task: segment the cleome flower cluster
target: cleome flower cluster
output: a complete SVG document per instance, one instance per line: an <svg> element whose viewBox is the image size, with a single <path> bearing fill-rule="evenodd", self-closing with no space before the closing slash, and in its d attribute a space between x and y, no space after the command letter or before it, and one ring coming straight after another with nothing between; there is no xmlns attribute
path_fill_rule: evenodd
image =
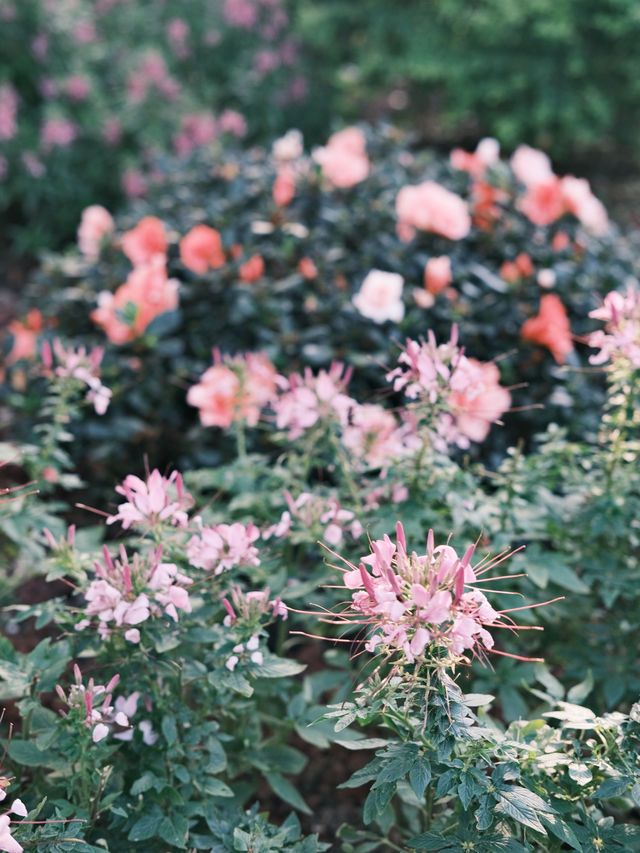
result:
<svg viewBox="0 0 640 853"><path fill-rule="evenodd" d="M444 666L465 659L467 655L484 657L495 645L488 627L514 628L512 621L492 607L483 592L474 586L479 575L487 571L491 565L471 567L471 559L476 546L470 546L461 558L451 545L434 546L433 531L429 532L426 554L408 553L403 525L398 521L396 543L388 535L371 543L372 553L362 558L357 566L344 561L350 568L344 571L343 581L346 588L353 591L348 607L337 617L336 624L359 624L371 629L365 645L366 650L392 656L399 652L408 664L425 657L428 650Z"/></svg>

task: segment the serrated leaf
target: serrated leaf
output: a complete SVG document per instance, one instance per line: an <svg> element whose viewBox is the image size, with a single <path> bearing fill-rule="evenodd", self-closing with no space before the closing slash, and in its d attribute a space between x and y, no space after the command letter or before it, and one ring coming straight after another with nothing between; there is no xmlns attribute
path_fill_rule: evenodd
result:
<svg viewBox="0 0 640 853"><path fill-rule="evenodd" d="M409 773L409 782L417 798L421 800L424 795L425 790L431 780L432 775L431 766L428 760L422 756L418 755Z"/></svg>
<svg viewBox="0 0 640 853"><path fill-rule="evenodd" d="M626 793L629 788L629 779L626 777L619 777L615 778L606 778L595 792L593 796L600 799L606 799L620 796Z"/></svg>
<svg viewBox="0 0 640 853"><path fill-rule="evenodd" d="M458 794L464 810L467 810L472 800L474 795L480 788L472 774L468 772L464 772L462 775L461 780L457 787Z"/></svg>
<svg viewBox="0 0 640 853"><path fill-rule="evenodd" d="M546 831L536 812L541 811L546 813L553 812L553 809L534 793L524 788L518 787L501 789L496 810L512 818L520 823L546 835Z"/></svg>
<svg viewBox="0 0 640 853"><path fill-rule="evenodd" d="M546 814L540 814L540 820L554 836L558 838L575 850L582 851L582 847L572 828L566 823L554 815Z"/></svg>

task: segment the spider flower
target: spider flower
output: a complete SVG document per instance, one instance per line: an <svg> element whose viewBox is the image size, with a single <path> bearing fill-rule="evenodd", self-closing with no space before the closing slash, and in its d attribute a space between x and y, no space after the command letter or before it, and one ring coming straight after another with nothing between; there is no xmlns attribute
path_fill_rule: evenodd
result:
<svg viewBox="0 0 640 853"><path fill-rule="evenodd" d="M593 364L604 364L605 362L623 359L628 361L633 368L640 368L640 292L629 286L625 295L617 291L612 291L605 296L603 306L589 313L590 317L604 321L606 329L593 332L589 337L589 345L600 350L588 359Z"/></svg>
<svg viewBox="0 0 640 853"><path fill-rule="evenodd" d="M335 619L335 624L361 624L370 630L365 647L370 652L376 650L412 664L417 660L447 666L467 661L469 656L485 657L495 646L491 628L517 628L505 611L496 611L476 584L479 577L504 558L502 554L491 563L470 564L476 546L471 545L461 558L449 544L435 546L433 532L429 531L426 554L408 553L403 525L398 521L396 543L388 536L371 542L371 553L361 558L357 566L344 560L349 567L343 574L344 585L352 594L346 610Z"/></svg>
<svg viewBox="0 0 640 853"><path fill-rule="evenodd" d="M155 468L144 481L135 475L128 475L121 485L116 486L116 492L126 497L126 502L119 505L117 513L107 518L107 525L119 521L125 530L137 525L153 528L157 525L167 522L181 528L186 528L188 523L187 510L193 505L193 497L188 493L184 492L182 475L174 470L167 479Z"/></svg>

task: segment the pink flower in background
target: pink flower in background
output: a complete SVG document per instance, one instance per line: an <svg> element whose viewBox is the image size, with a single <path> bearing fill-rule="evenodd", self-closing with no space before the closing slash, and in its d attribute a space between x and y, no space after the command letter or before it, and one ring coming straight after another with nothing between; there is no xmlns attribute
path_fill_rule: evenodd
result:
<svg viewBox="0 0 640 853"><path fill-rule="evenodd" d="M35 356L37 347L37 339L43 328L43 319L39 309L31 309L23 320L13 319L7 327L13 338L13 345L6 358L6 363L11 364L22 359L30 359Z"/></svg>
<svg viewBox="0 0 640 853"><path fill-rule="evenodd" d="M376 270L371 270L363 281L359 292L354 296L352 301L359 313L377 323L383 323L387 321L400 322L404 315L404 304L402 300L402 292L404 281L403 277L398 274Z"/></svg>
<svg viewBox="0 0 640 853"><path fill-rule="evenodd" d="M385 468L408 453L407 440L411 435L405 426L401 426L392 412L377 404L356 405L351 408L348 422L342 429L342 442L349 452L351 459L370 468Z"/></svg>
<svg viewBox="0 0 640 853"><path fill-rule="evenodd" d="M561 178L561 189L563 200L566 210L575 216L590 230L596 235L601 236L607 232L609 228L608 216L602 203L593 195L589 183L586 179L579 179L569 175Z"/></svg>
<svg viewBox="0 0 640 853"><path fill-rule="evenodd" d="M119 144L122 138L122 126L120 120L114 116L110 116L104 120L101 131L103 138L108 145L115 146Z"/></svg>
<svg viewBox="0 0 640 853"><path fill-rule="evenodd" d="M425 266L424 277L424 282L425 288L430 294L437 295L450 285L452 280L451 264L450 257L446 256L435 257L429 258Z"/></svg>
<svg viewBox="0 0 640 853"><path fill-rule="evenodd" d="M196 225L181 239L179 248L181 261L189 269L199 275L203 275L210 269L217 269L225 264L225 255L222 249L222 241L218 231L206 225Z"/></svg>
<svg viewBox="0 0 640 853"><path fill-rule="evenodd" d="M510 163L513 173L517 179L527 187L546 183L555 177L548 156L543 152L525 145L520 145L512 156Z"/></svg>
<svg viewBox="0 0 640 853"><path fill-rule="evenodd" d="M259 280L264 275L265 267L263 258L259 254L254 254L244 263L239 266L238 273L241 281L247 283L251 283Z"/></svg>
<svg viewBox="0 0 640 853"><path fill-rule="evenodd" d="M274 201L279 207L285 207L291 202L295 195L295 174L291 166L284 165L279 168L276 179L273 186L272 193Z"/></svg>
<svg viewBox="0 0 640 853"><path fill-rule="evenodd" d="M640 366L640 291L629 286L625 295L617 291L612 291L607 294L601 307L590 312L589 316L605 322L605 330L597 330L589 336L588 345L601 351L589 357L590 363L598 365L622 359L627 360L635 370Z"/></svg>
<svg viewBox="0 0 640 853"><path fill-rule="evenodd" d="M239 138L243 138L247 132L247 124L246 120L242 114L235 110L227 109L220 114L219 121L219 127L221 132L225 133L229 133Z"/></svg>
<svg viewBox="0 0 640 853"><path fill-rule="evenodd" d="M289 491L285 489L284 494L289 509L282 514L279 522L266 529L262 535L263 539L267 540L273 536L280 538L289 534L294 523L307 531L321 528L320 535L325 542L331 545L337 545L347 534L357 540L363 533L363 526L356 518L354 512L341 507L339 500L332 495L326 496L303 492L294 500Z"/></svg>
<svg viewBox="0 0 640 853"><path fill-rule="evenodd" d="M74 41L79 45L85 45L93 43L97 41L97 34L94 23L90 20L84 20L77 23L72 27L71 34Z"/></svg>
<svg viewBox="0 0 640 853"><path fill-rule="evenodd" d="M110 213L103 207L99 205L93 205L86 208L83 212L77 234L78 240L78 247L81 253L91 260L98 260L101 246L105 238L113 233L115 225Z"/></svg>
<svg viewBox="0 0 640 853"><path fill-rule="evenodd" d="M148 191L148 186L147 181L142 173L136 169L126 169L122 175L121 181L124 192L130 198L137 198L145 196Z"/></svg>
<svg viewBox="0 0 640 853"><path fill-rule="evenodd" d="M436 233L453 240L458 240L467 236L471 226L471 220L466 203L458 196L433 181L427 181L422 184L402 187L396 198L396 211L402 238L409 238L414 234L416 229Z"/></svg>
<svg viewBox="0 0 640 853"><path fill-rule="evenodd" d="M284 164L296 160L302 156L303 152L303 138L301 132L295 129L291 129L281 137L275 140L272 147L273 159L279 164Z"/></svg>
<svg viewBox="0 0 640 853"><path fill-rule="evenodd" d="M292 374L287 378L277 376L276 381L282 393L272 404L276 417L277 429L288 429L288 439L293 440L299 437L309 428L320 420L337 421L344 426L347 422L349 412L355 404L354 400L345 394L346 388L351 376L351 369L346 369L343 363L333 362L329 371L321 370L315 377L310 369L306 368L304 374Z"/></svg>
<svg viewBox="0 0 640 853"><path fill-rule="evenodd" d="M24 166L31 176L35 178L41 178L46 172L46 167L33 152L24 152L21 156L21 160Z"/></svg>
<svg viewBox="0 0 640 853"><path fill-rule="evenodd" d="M11 820L8 813L0 816L0 850L5 851L8 853L23 853L24 849L12 836L10 826Z"/></svg>
<svg viewBox="0 0 640 853"><path fill-rule="evenodd" d="M399 366L387 374L387 380L393 383L394 391L402 391L410 401L415 401L410 410L420 417L426 417L430 438L436 447L444 451L449 443L467 449L470 440L481 441L486 438L491 424L497 421L510 406L510 393L499 385L499 371L493 363L484 363L466 357L457 343L457 329L454 325L450 341L438 346L431 330L426 341L407 340L406 348L398 358Z"/></svg>
<svg viewBox="0 0 640 853"><path fill-rule="evenodd" d="M207 572L212 572L217 575L238 565L253 566L259 566L258 550L253 544L260 536L260 531L253 523L246 526L239 523L202 526L199 534L194 535L190 540L187 547L187 557L190 564Z"/></svg>
<svg viewBox="0 0 640 853"><path fill-rule="evenodd" d="M134 268L129 275L125 283L116 290L115 294L105 291L98 294L98 307L91 312L91 320L103 327L109 339L117 345L132 340L143 333L149 324L156 316L176 308L178 304L178 280L168 279L163 255L157 255L151 262Z"/></svg>
<svg viewBox="0 0 640 853"><path fill-rule="evenodd" d="M233 26L244 29L251 30L255 27L258 21L258 10L256 4L251 0L224 0L223 11L223 15L227 23Z"/></svg>
<svg viewBox="0 0 640 853"><path fill-rule="evenodd" d="M95 347L88 353L84 346L77 349L64 347L59 339L55 337L52 349L46 340L42 346L42 358L46 371L50 376L53 363L53 355L58 363L53 372L58 377L75 379L89 386L85 399L93 404L97 414L102 415L106 412L113 392L100 382L100 365L105 351L99 347Z"/></svg>
<svg viewBox="0 0 640 853"><path fill-rule="evenodd" d="M7 159L4 155L0 155L0 180L4 179L8 172L8 163Z"/></svg>
<svg viewBox="0 0 640 853"><path fill-rule="evenodd" d="M529 319L523 324L520 333L524 339L548 348L559 365L565 363L567 355L574 349L567 312L559 297L555 294L544 294L540 300L540 307L538 315Z"/></svg>
<svg viewBox="0 0 640 853"><path fill-rule="evenodd" d="M62 118L55 118L47 119L42 126L40 134L40 141L42 149L48 154L55 147L67 147L73 143L77 136L77 130L75 125L70 119Z"/></svg>
<svg viewBox="0 0 640 853"><path fill-rule="evenodd" d="M52 78L44 77L39 80L39 89L43 97L47 100L51 100L57 97L59 93L59 87L57 82Z"/></svg>
<svg viewBox="0 0 640 853"><path fill-rule="evenodd" d="M483 177L488 167L499 162L500 146L498 141L492 138L483 138L478 144L475 153L469 153L459 148L453 149L450 154L450 162L453 168L463 171L467 171L472 177L478 179Z"/></svg>
<svg viewBox="0 0 640 853"><path fill-rule="evenodd" d="M370 164L366 152L366 141L363 133L357 127L350 127L330 137L325 147L316 149L313 153L313 159L321 165L323 174L334 186L342 188L349 188L364 180L369 174Z"/></svg>
<svg viewBox="0 0 640 853"><path fill-rule="evenodd" d="M264 49L259 51L254 55L253 62L253 68L260 78L277 69L280 64L280 58L278 53L272 50Z"/></svg>
<svg viewBox="0 0 640 853"><path fill-rule="evenodd" d="M135 267L148 263L158 256L166 257L168 242L165 227L161 220L153 216L146 216L134 228L124 233L121 240L122 249L124 253Z"/></svg>
<svg viewBox="0 0 640 853"><path fill-rule="evenodd" d="M546 226L558 219L565 211L565 207L562 189L562 184L559 178L553 175L545 181L532 184L528 188L526 193L520 201L519 205L521 210L535 225Z"/></svg>
<svg viewBox="0 0 640 853"><path fill-rule="evenodd" d="M64 84L64 88L67 95L71 100L78 102L86 100L91 91L91 80L85 75L74 75L67 78Z"/></svg>
<svg viewBox="0 0 640 853"><path fill-rule="evenodd" d="M497 366L493 363L483 363L474 359L463 358L458 366L451 388L461 385L461 390L454 390L447 402L455 421L455 427L463 438L478 442L485 440L492 424L497 422L510 407L511 401L509 392L499 384L500 376ZM458 438L458 446L462 446L466 443Z"/></svg>
<svg viewBox="0 0 640 853"><path fill-rule="evenodd" d="M180 130L174 137L174 147L178 156L186 156L193 150L208 144L216 137L218 129L214 114L208 111L188 114L181 119Z"/></svg>
<svg viewBox="0 0 640 853"><path fill-rule="evenodd" d="M0 140L11 140L16 133L17 127L16 117L18 104L18 96L14 87L10 83L6 83L0 87Z"/></svg>
<svg viewBox="0 0 640 853"><path fill-rule="evenodd" d="M193 497L184 490L182 476L175 470L166 478L155 468L144 481L135 475L128 475L121 485L116 486L116 492L126 497L126 502L118 506L118 512L107 519L107 525L119 521L125 530L137 525L150 527L167 522L179 528L186 528L188 524L187 510L193 505Z"/></svg>
<svg viewBox="0 0 640 853"><path fill-rule="evenodd" d="M223 359L217 351L214 355L216 363L203 374L199 383L189 389L186 402L200 410L200 421L205 426L215 426L227 428L235 421L245 420L249 426L255 426L258 422L261 410L275 398L277 392L275 367L264 353L251 353Z"/></svg>
<svg viewBox="0 0 640 853"><path fill-rule="evenodd" d="M174 55L180 59L186 59L190 54L190 50L187 43L190 32L190 28L187 22L180 18L174 18L167 23L165 29L170 48Z"/></svg>

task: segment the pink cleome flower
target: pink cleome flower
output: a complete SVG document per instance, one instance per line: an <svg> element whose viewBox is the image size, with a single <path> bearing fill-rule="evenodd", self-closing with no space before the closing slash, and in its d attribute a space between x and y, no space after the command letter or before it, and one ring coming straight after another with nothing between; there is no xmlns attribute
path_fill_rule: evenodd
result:
<svg viewBox="0 0 640 853"><path fill-rule="evenodd" d="M90 584L85 593L88 604L85 610L86 617L76 625L76 630L87 628L95 615L98 619L98 633L105 640L115 628L124 628L124 638L133 643L140 642L140 632L135 626L144 622L152 615L167 614L174 622L178 620L178 608L191 613L191 604L185 586L192 583L192 579L181 573L175 564L161 561L162 547L154 549L143 559L137 552L130 560L124 546L120 546L119 559L112 560L107 548L103 545L103 562L96 562L96 577Z"/></svg>
<svg viewBox="0 0 640 853"><path fill-rule="evenodd" d="M235 421L246 421L249 426L256 426L260 417L261 410L275 399L277 390L276 382L277 376L275 368L265 353L248 353L231 357L221 357L218 351L214 351L214 364L200 377L200 382L190 388L187 394L187 402L199 409L201 423L205 426L215 426L227 428Z"/></svg>
<svg viewBox="0 0 640 853"><path fill-rule="evenodd" d="M53 342L52 349L48 341L44 342L42 348L42 358L46 374L76 380L88 386L85 399L93 404L97 414L101 415L106 412L113 392L100 382L100 366L104 353L103 348L95 347L88 353L83 346L76 350L64 347L57 337ZM58 364L53 371L54 354Z"/></svg>
<svg viewBox="0 0 640 853"><path fill-rule="evenodd" d="M168 523L180 528L186 528L188 524L187 510L193 505L193 497L184 491L182 476L178 471L174 471L167 477L162 476L157 468L144 480L134 475L128 475L121 485L116 486L116 492L126 497L126 502L119 505L117 513L107 518L107 524L112 524L119 520L125 530L137 525L152 528L158 524Z"/></svg>
<svg viewBox="0 0 640 853"><path fill-rule="evenodd" d="M327 421L338 421L341 425L346 425L349 412L356 402L344 393L352 372L339 362L334 362L328 371L322 370L315 377L310 369L306 368L303 375L292 374L287 378L280 376L275 379L282 392L272 405L276 415L276 422L278 429L287 429L289 439L296 439L320 420Z"/></svg>
<svg viewBox="0 0 640 853"><path fill-rule="evenodd" d="M200 532L192 537L187 546L187 557L191 565L217 575L238 565L253 566L259 565L258 550L253 544L260 536L260 531L253 523L246 526L240 523L211 525L201 527Z"/></svg>
<svg viewBox="0 0 640 853"><path fill-rule="evenodd" d="M416 401L412 408L420 415L426 415L435 445L441 449L452 443L466 449L471 441L483 441L488 434L491 424L497 421L510 405L510 393L500 386L498 369L493 363L483 363L465 356L463 351L457 344L457 329L454 324L450 341L437 346L433 333L429 331L427 341L419 342L409 339L406 348L398 358L399 366L387 374L387 380L393 382L394 390L403 392L409 400Z"/></svg>
<svg viewBox="0 0 640 853"><path fill-rule="evenodd" d="M444 666L467 661L469 655L483 657L494 647L494 639L488 628L517 628L505 614L494 609L485 596L475 585L479 576L489 570L492 564L470 566L475 546L470 546L461 558L451 545L434 546L433 532L429 531L426 554L408 553L403 526L398 522L396 544L387 536L371 543L372 553L362 558L357 566L342 558L349 568L344 571L344 586L352 592L350 608L334 620L338 624L360 623L369 627L371 632L365 647L370 652L376 650L388 656L399 656L406 662L413 663L418 659Z"/></svg>
<svg viewBox="0 0 640 853"><path fill-rule="evenodd" d="M605 322L605 329L592 332L588 341L590 347L599 348L600 352L590 356L589 361L593 364L603 364L609 361L627 360L634 369L640 368L640 291L629 286L625 295L617 291L612 291L606 295L602 306L590 312L589 316Z"/></svg>

